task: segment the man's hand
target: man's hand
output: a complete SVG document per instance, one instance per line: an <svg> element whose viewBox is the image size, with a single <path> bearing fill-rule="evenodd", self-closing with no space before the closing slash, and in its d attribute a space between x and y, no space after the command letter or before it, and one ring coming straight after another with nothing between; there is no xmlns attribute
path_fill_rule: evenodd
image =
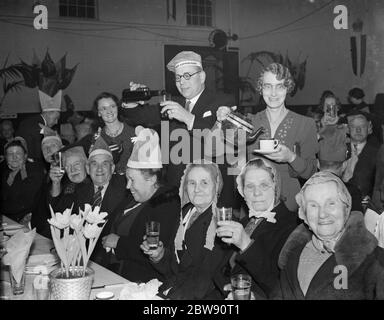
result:
<svg viewBox="0 0 384 320"><path fill-rule="evenodd" d="M62 178L64 174L60 169L60 167L51 165L49 173L49 176L53 184L60 184Z"/></svg>
<svg viewBox="0 0 384 320"><path fill-rule="evenodd" d="M122 108L134 108L138 106L139 104L142 105L146 102L143 101L135 101L137 102L123 103L122 104ZM134 91L140 88L146 88L147 86L142 84L136 83L135 83L131 81L129 84L130 87L128 88L132 91Z"/></svg>
<svg viewBox="0 0 384 320"><path fill-rule="evenodd" d="M289 163L293 162L296 158L296 154L292 151L286 146L282 144L279 144L275 151L271 153L265 154L264 156L273 161L280 163Z"/></svg>
<svg viewBox="0 0 384 320"><path fill-rule="evenodd" d="M165 101L160 103L160 104L163 108L162 107L161 113L167 112L169 119L175 119L186 124L189 129L192 127L194 119L194 115L188 111L178 103L173 101Z"/></svg>
<svg viewBox="0 0 384 320"><path fill-rule="evenodd" d="M224 106L220 106L217 111L216 114L217 120L221 122L227 118L228 114L237 109L237 106L230 107Z"/></svg>

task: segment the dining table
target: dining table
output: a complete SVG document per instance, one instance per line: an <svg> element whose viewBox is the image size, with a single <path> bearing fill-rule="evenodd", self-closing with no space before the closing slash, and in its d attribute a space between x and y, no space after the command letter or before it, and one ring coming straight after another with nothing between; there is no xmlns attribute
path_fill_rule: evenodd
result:
<svg viewBox="0 0 384 320"><path fill-rule="evenodd" d="M112 300L117 300L123 287L131 282L115 273L92 261L87 265L94 270L94 279L89 300L97 300L96 295L101 292L106 291L111 292L115 295ZM10 286L9 269L1 262L1 274L0 278L1 282L1 286L0 290L1 294L1 299L6 300L36 300L33 288L33 284L36 274L30 274L26 273L24 293L19 295L13 295ZM52 253L54 249L53 241L37 233L30 249L29 256L34 255L40 255ZM2 226L18 226L22 229L23 227L6 216L0 215L0 219L2 222ZM24 231L28 231L28 227L24 227ZM154 299L159 299L159 296Z"/></svg>

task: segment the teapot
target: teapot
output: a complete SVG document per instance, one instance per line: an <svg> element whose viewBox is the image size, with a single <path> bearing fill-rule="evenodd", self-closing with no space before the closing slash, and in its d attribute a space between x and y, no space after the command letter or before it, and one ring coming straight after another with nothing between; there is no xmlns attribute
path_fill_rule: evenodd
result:
<svg viewBox="0 0 384 320"><path fill-rule="evenodd" d="M244 115L240 113L232 111L227 116L225 120L221 121L221 128L224 133L224 138L225 136L226 141L233 143L238 144L238 130L244 130L246 133L246 143L253 143L265 130L263 126L256 130L252 124L250 119ZM226 137L226 129L232 129L235 133L234 137L234 141L228 141Z"/></svg>

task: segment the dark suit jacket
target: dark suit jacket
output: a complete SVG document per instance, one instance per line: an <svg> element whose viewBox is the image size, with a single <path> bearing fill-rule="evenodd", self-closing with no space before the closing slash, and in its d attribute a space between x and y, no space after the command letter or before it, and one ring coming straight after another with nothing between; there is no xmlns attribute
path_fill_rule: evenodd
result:
<svg viewBox="0 0 384 320"><path fill-rule="evenodd" d="M100 264L103 264L104 249L101 244L102 238L110 233L111 226L115 217L115 210L120 202L127 198L132 199L132 195L126 188L126 178L122 175L113 174L102 200L100 212L108 212L107 222L103 229L99 238L97 244L91 257L92 260ZM79 184L75 190L76 198L74 209L78 210L79 206L83 210L86 203L93 204L93 197L95 192L93 182L83 184Z"/></svg>
<svg viewBox="0 0 384 320"><path fill-rule="evenodd" d="M162 142L161 147L169 145L169 150L162 150L163 155L168 154L172 148L182 140L179 136L177 141L170 141L170 137L173 131L177 129L183 129L187 130L187 126L183 123L175 119L169 120L165 120L161 123L161 116L159 106L143 105L135 108L127 109L123 109L123 115L127 118L127 122L133 126L142 125L153 128L158 130L159 135ZM205 89L197 101L192 110L192 114L196 115L193 125L193 129L211 129L216 121L216 111L221 106L233 106L234 102L232 97L221 94L215 94ZM169 185L179 186L182 175L186 164L191 162L197 158L201 159L204 154L202 149L197 150L193 148L192 131L189 131L190 139L189 155L183 154L183 163L179 164L174 164L169 161L167 176ZM183 107L185 104L185 99L183 99L179 102ZM168 124L169 131L165 129Z"/></svg>
<svg viewBox="0 0 384 320"><path fill-rule="evenodd" d="M103 197L100 210L102 212L107 212L108 214L107 218L108 220L101 234L100 239L104 235L109 234L110 230L112 224L114 219L115 211L118 205L123 199L128 198L132 199L132 195L126 188L126 180L125 176L113 174L108 186ZM94 185L89 179L88 183L80 184L76 187L75 193L77 194L76 202L77 201L75 208L81 208L83 211L85 203L93 204L93 197L95 193Z"/></svg>
<svg viewBox="0 0 384 320"><path fill-rule="evenodd" d="M116 258L122 262L121 275L127 279L134 282L146 282L155 278L164 281L162 276L152 265L148 257L140 250L140 245L143 241L143 237L145 234L145 224L149 221L156 221L160 222L160 241L168 248L174 240L180 217L180 200L177 188L160 187L152 197L152 198L143 205L130 224L129 231L119 227L124 224L124 220L129 219L129 213L124 217L124 211L130 203L129 199L124 199L122 203L118 206L113 228L121 232L119 240L115 249Z"/></svg>
<svg viewBox="0 0 384 320"><path fill-rule="evenodd" d="M376 166L376 157L380 146L375 138L371 137L367 142L358 157L359 159L355 167L353 175L350 182L356 185L360 190L363 197L367 195L371 197L375 180Z"/></svg>
<svg viewBox="0 0 384 320"><path fill-rule="evenodd" d="M44 120L41 115L35 115L31 117L24 120L20 122L18 129L16 132L15 136L21 136L26 140L28 148L28 157L36 161L44 161L42 152L41 147L41 142L44 136L40 132L41 129L39 125L40 124L44 125Z"/></svg>

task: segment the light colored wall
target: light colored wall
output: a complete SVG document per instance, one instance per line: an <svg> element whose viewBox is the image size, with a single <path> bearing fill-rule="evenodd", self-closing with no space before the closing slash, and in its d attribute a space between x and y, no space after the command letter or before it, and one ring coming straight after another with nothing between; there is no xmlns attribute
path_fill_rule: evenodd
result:
<svg viewBox="0 0 384 320"><path fill-rule="evenodd" d="M102 91L110 91L120 96L123 89L129 86L131 80L146 84L153 89L164 89L164 57L163 48L165 44L208 46L208 37L213 28L197 27L186 27L185 0L177 0L177 8L176 21L170 20L167 24L166 9L166 0L119 0L99 1L99 19L95 21L84 21L58 18L58 1L54 0L39 1L48 7L49 17L48 30L36 30L32 27L33 21L32 4L26 6L25 2L5 0L0 5L0 15L10 15L12 23L0 22L0 42L7 45L0 47L0 58L10 54L10 63L17 63L19 57L29 63L31 63L33 48L42 59L48 47L52 60L57 61L67 51L67 67L79 64L71 85L63 92L70 95L74 102L77 110L89 110L96 95ZM5 112L39 112L37 89L23 89L22 94L9 94L4 103ZM216 1L215 11L217 15L215 23L225 30L229 30L228 1ZM17 18L13 16L22 16L25 18ZM18 25L19 22L28 26Z"/></svg>
<svg viewBox="0 0 384 320"><path fill-rule="evenodd" d="M352 72L349 43L352 30L334 30L333 25L333 5L325 8L311 16L273 33L264 35L260 34L300 18L324 4L327 0L315 0L313 4L306 0L214 0L215 19L213 28L186 27L185 0L177 0L177 21L166 20L166 0L99 0L99 19L95 21L84 21L58 18L58 0L46 0L39 3L47 5L49 12L49 30L33 30L32 1L1 0L0 7L0 60L10 53L10 63L16 63L19 58L31 63L33 48L41 58L48 47L53 60L57 61L67 51L67 67L79 64L74 80L65 92L73 99L77 110L89 110L95 96L102 91L111 91L119 95L132 79L146 84L155 90L164 87L164 65L163 46L167 44L208 46L208 35L215 28L240 35L239 41L231 41L228 45L239 47L240 61L251 52L266 50L289 54L291 59L308 57L306 87L289 100L291 104L316 104L323 90L331 88L345 103L348 90L353 86L361 86L367 93L367 102L373 102L376 92L384 92L383 66L384 61L384 2L380 0L343 0L336 3L348 6L351 24L359 15L364 21L364 31L368 36L367 66L363 78L354 76ZM39 112L37 90L23 89L21 94L10 94L5 101L6 112ZM249 65L242 63L240 67L240 75L244 75ZM260 68L255 67L251 74L255 79ZM251 35L259 35L250 39L243 38Z"/></svg>
<svg viewBox="0 0 384 320"><path fill-rule="evenodd" d="M242 6L248 10L242 10L239 29L241 30L240 37L246 37L252 35L259 35L255 38L240 40L241 60L250 53L264 50L285 53L293 60L300 56L302 60L308 56L306 79L306 83L303 91L299 91L294 97L289 100L291 104L316 104L324 90L329 89L339 96L342 102L346 103L346 97L349 89L355 86L361 86L366 92L366 102L373 102L376 92L384 92L383 79L383 72L384 56L383 51L384 43L383 38L384 4L383 0L344 0L336 2L312 15L280 30L263 35L259 34L289 23L304 16L325 4L327 1L313 0L314 4L304 0L271 0L267 1L257 0L241 0ZM358 16L364 21L363 33L367 34L367 58L365 74L360 78L353 74L350 51L350 37L354 35L351 25ZM336 30L333 26L334 15L333 10L336 4L344 5L348 8L349 16L349 30ZM240 72L244 74L248 68L248 64L242 63ZM251 73L255 79L260 69L259 64Z"/></svg>

